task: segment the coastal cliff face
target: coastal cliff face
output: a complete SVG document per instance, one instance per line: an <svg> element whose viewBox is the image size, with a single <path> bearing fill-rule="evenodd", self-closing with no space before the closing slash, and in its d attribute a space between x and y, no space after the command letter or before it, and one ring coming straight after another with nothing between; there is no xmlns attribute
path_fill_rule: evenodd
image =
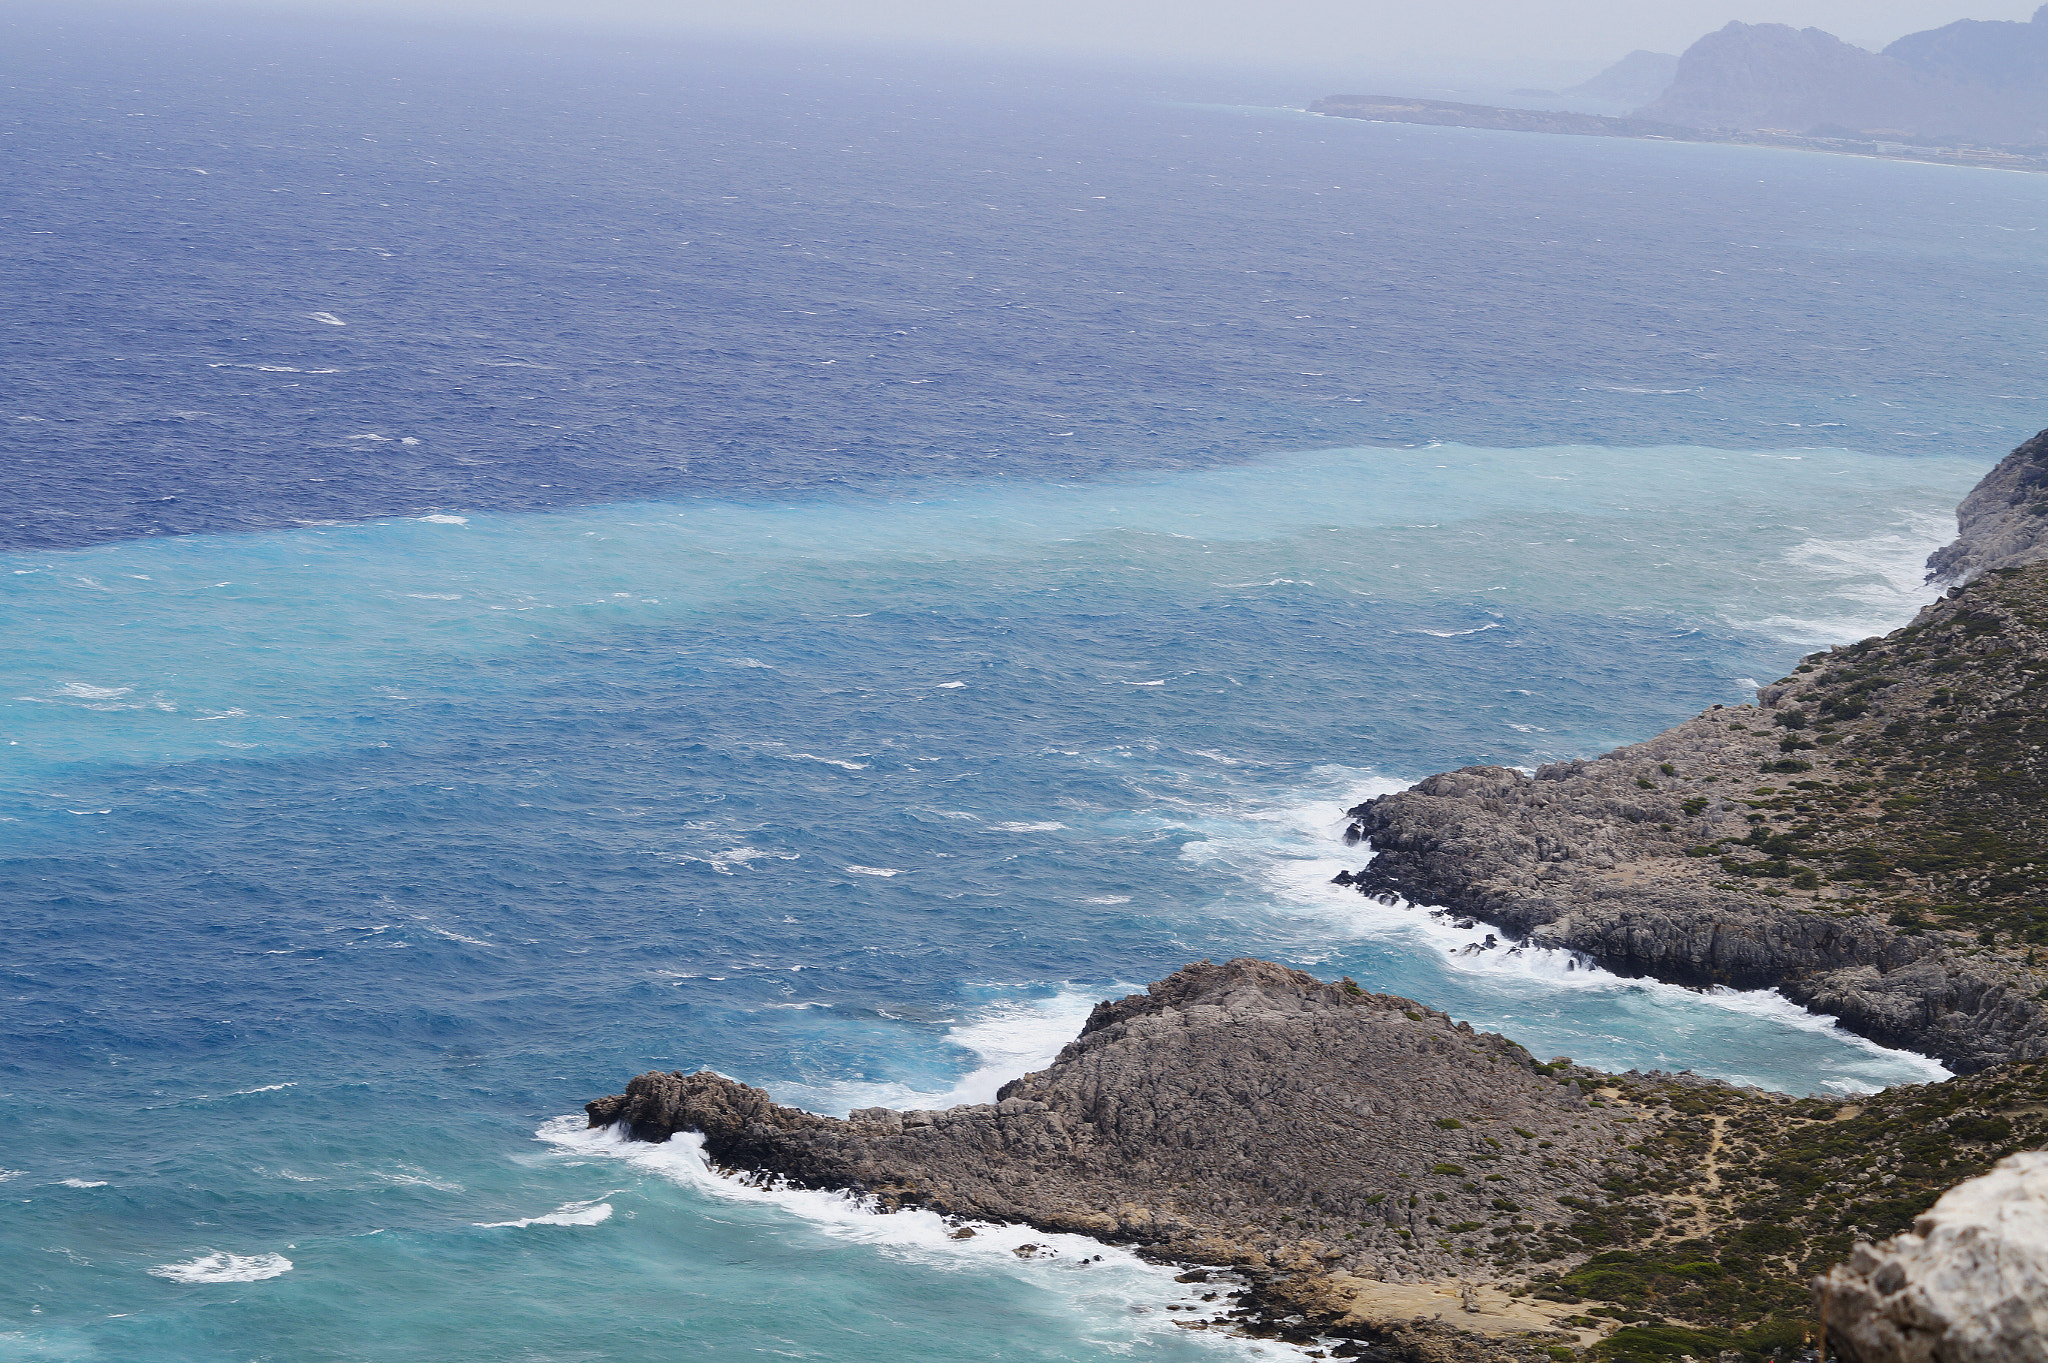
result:
<svg viewBox="0 0 2048 1363"><path fill-rule="evenodd" d="M1974 580L1989 571L2029 564L2048 558L2048 432L2043 432L2016 448L1973 489L1958 508L1959 534L1954 542L1935 552L1928 561L1930 581L1959 584Z"/></svg>
<svg viewBox="0 0 2048 1363"><path fill-rule="evenodd" d="M1372 861L1343 879L1367 894L1447 907L1544 944L1583 951L1614 970L1698 985L1770 986L1880 1042L1933 1054L1961 1072L2048 1053L2042 1001L2048 918L2037 869L2048 868L2048 565L1999 568L1925 610L1913 624L1886 637L1812 656L1750 706L1713 709L1644 743L1525 774L1496 766L1450 772L1353 808L1352 836L1370 841ZM2005 553L2010 541L2002 531L1962 542L1963 556ZM2013 458L2033 460L2038 438Z"/></svg>

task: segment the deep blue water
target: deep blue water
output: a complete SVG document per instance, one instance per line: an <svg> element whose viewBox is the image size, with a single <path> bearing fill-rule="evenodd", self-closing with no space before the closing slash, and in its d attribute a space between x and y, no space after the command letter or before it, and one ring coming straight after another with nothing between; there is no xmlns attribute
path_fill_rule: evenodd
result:
<svg viewBox="0 0 2048 1363"><path fill-rule="evenodd" d="M1315 120L1225 81L830 53L27 15L0 45L9 280L1 365L0 894L8 928L0 1046L0 1357L112 1360L731 1357L1167 1359L1256 1350L1172 1328L1170 1277L1130 1259L1017 1261L999 1233L955 1245L926 1221L719 1185L682 1148L624 1152L560 1120L643 1068L711 1065L819 1109L977 1099L1053 1052L1095 1002L1201 957L1258 953L1426 999L1541 1050L1607 1065L1678 1065L1796 1091L1850 1090L1936 1074L1763 996L1700 996L1533 958L1459 954L1472 936L1330 887L1342 806L1445 766L1597 752L1746 693L1804 651L1900 623L1960 493L2040 419L2040 178L1739 149L1551 139Z"/></svg>

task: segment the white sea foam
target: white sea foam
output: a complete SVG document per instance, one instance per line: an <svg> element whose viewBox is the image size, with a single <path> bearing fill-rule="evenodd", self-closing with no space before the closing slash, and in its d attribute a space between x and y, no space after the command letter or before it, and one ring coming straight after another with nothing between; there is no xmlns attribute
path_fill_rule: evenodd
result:
<svg viewBox="0 0 2048 1363"><path fill-rule="evenodd" d="M893 877L904 873L900 868L885 868L860 865L847 865L844 869L850 873L885 878Z"/></svg>
<svg viewBox="0 0 2048 1363"><path fill-rule="evenodd" d="M873 1105L904 1109L940 1109L958 1105L991 1102L1002 1085L1025 1073L1044 1068L1076 1034L1104 991L1067 988L1047 997L1002 1002L982 1009L949 1027L944 1040L972 1054L973 1066L945 1089L921 1089L908 1084L850 1080L812 1087L792 1086L794 1096L816 1111L838 1114ZM1124 994L1137 986L1115 986L1109 993Z"/></svg>
<svg viewBox="0 0 2048 1363"><path fill-rule="evenodd" d="M329 325L339 327L347 326L347 323L331 312L323 311L317 311L306 314L311 319Z"/></svg>
<svg viewBox="0 0 2048 1363"><path fill-rule="evenodd" d="M1317 773L1324 784L1306 799L1243 804L1204 828L1209 837L1184 846L1182 856L1239 873L1268 912L1325 925L1314 941L1297 945L1295 958L1308 965L1345 952L1343 941L1383 942L1419 967L1423 977L1396 992L1419 993L1433 968L1483 989L1488 1009L1501 1020L1482 1024L1513 1035L1517 1019L1561 1011L1567 1019L1583 1013L1587 1004L1555 1006L1567 997L1609 996L1599 1007L1620 1011L1613 1024L1626 1035L1608 1035L1596 1025L1576 1045L1603 1049L1580 1060L1617 1068L1696 1068L1736 1083L1853 1092L1947 1077L1948 1071L1928 1057L1878 1046L1770 991L1699 990L1612 974L1578 952L1513 942L1494 929L1427 906L1387 905L1330 882L1337 872L1362 866L1372 854L1367 844L1347 849L1336 839L1344 821L1334 813L1364 799L1406 788L1406 784L1330 767ZM1827 1036L1830 1046L1801 1062L1807 1075L1796 1081L1754 1067L1772 1035L1790 1031ZM1749 1045L1731 1054L1725 1043L1731 1013L1750 1020ZM1663 1051L1676 1038L1688 1039L1690 1059L1669 1059Z"/></svg>
<svg viewBox="0 0 2048 1363"><path fill-rule="evenodd" d="M147 1270L151 1275L186 1284L243 1283L259 1281L280 1276L293 1268L292 1262L281 1254L269 1253L245 1256L215 1251L185 1262L157 1265Z"/></svg>
<svg viewBox="0 0 2048 1363"><path fill-rule="evenodd" d="M963 688L968 684L960 681L950 681L937 684L935 689L956 689Z"/></svg>
<svg viewBox="0 0 2048 1363"><path fill-rule="evenodd" d="M629 1141L611 1129L587 1130L581 1116L563 1116L546 1123L535 1134L562 1158L621 1162L642 1173L680 1186L735 1213L751 1208L768 1231L780 1225L868 1248L900 1263L935 1272L994 1274L1065 1299L1067 1317L1102 1354L1127 1354L1147 1340L1163 1336L1209 1346L1228 1356L1302 1357L1304 1351L1272 1342L1256 1343L1222 1333L1183 1329L1207 1312L1168 1312L1167 1304L1193 1304L1214 1285L1176 1284L1172 1267L1147 1263L1129 1250L1076 1235L1051 1234L1020 1225L950 1221L925 1209L880 1213L864 1200L841 1193L764 1186L718 1175L708 1167L701 1137L687 1132L660 1144Z"/></svg>
<svg viewBox="0 0 2048 1363"><path fill-rule="evenodd" d="M526 1228L534 1226L592 1226L603 1223L613 1215L614 1209L611 1203L601 1199L615 1194L607 1193L598 1198L563 1204L554 1211L543 1215L498 1222L474 1224L482 1228Z"/></svg>
<svg viewBox="0 0 2048 1363"><path fill-rule="evenodd" d="M1044 832L1057 831L1068 827L1061 822L1010 822L991 824L990 828L997 831L1016 832Z"/></svg>
<svg viewBox="0 0 2048 1363"><path fill-rule="evenodd" d="M821 756L806 752L790 753L793 759L814 761L852 771L868 770L870 764L843 759Z"/></svg>
<svg viewBox="0 0 2048 1363"><path fill-rule="evenodd" d="M431 514L416 518L423 523L453 525L468 525L468 518L449 514Z"/></svg>
<svg viewBox="0 0 2048 1363"><path fill-rule="evenodd" d="M134 689L130 687L104 687L78 682L68 682L59 687L55 694L67 697L98 700L113 699L129 695Z"/></svg>
<svg viewBox="0 0 2048 1363"><path fill-rule="evenodd" d="M87 1180L73 1177L61 1180L62 1186L78 1189L90 1189L108 1186L107 1180Z"/></svg>

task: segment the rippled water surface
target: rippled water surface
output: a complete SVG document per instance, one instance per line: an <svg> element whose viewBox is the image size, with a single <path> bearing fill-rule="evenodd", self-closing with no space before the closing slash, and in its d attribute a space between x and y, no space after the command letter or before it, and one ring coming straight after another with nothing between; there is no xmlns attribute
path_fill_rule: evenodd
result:
<svg viewBox="0 0 2048 1363"><path fill-rule="evenodd" d="M1019 1260L1005 1231L954 1243L930 1219L739 1188L707 1176L688 1144L632 1149L568 1118L638 1070L710 1065L814 1109L981 1100L1070 1037L1091 1005L1201 957L1259 954L1424 999L1548 1053L1608 1066L1678 1066L1798 1091L1852 1091L1940 1074L1763 995L1702 994L1614 978L1553 954L1471 950L1481 936L1332 887L1344 806L1446 766L1590 754L1747 693L1806 650L1896 626L1963 490L2035 422L2041 342L2036 178L1782 154L1343 124L1060 73L904 68L876 55L471 51L469 63L310 29L142 35L20 19L2 111L26 170L7 204L27 323L1 334L0 454L12 484L0 570L0 897L7 914L0 1357L55 1359L1193 1358L1260 1350L1174 1327L1171 1274L1095 1245Z"/></svg>

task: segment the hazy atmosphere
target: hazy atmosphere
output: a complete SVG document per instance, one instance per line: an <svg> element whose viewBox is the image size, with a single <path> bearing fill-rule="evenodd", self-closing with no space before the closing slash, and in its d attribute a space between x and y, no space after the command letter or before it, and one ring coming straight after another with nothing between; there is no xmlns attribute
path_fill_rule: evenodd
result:
<svg viewBox="0 0 2048 1363"><path fill-rule="evenodd" d="M800 37L937 43L1046 51L1073 50L1323 68L1350 61L1375 70L1411 61L1442 70L1453 57L1490 65L1578 63L1599 67L1638 47L1675 53L1730 20L1820 27L1852 43L1875 49L1907 33L1965 19L2026 19L2035 7L2029 0L1789 0L1766 2L1595 0L1539 4L1460 0L1424 6L1381 0L1277 0L1256 6L1233 0L1039 0L1004 6L966 6L934 0L889 0L854 7L829 0L762 0L740 7L697 0L602 0L590 5L560 0L441 0L429 5L336 4L319 8L481 18L663 26Z"/></svg>

